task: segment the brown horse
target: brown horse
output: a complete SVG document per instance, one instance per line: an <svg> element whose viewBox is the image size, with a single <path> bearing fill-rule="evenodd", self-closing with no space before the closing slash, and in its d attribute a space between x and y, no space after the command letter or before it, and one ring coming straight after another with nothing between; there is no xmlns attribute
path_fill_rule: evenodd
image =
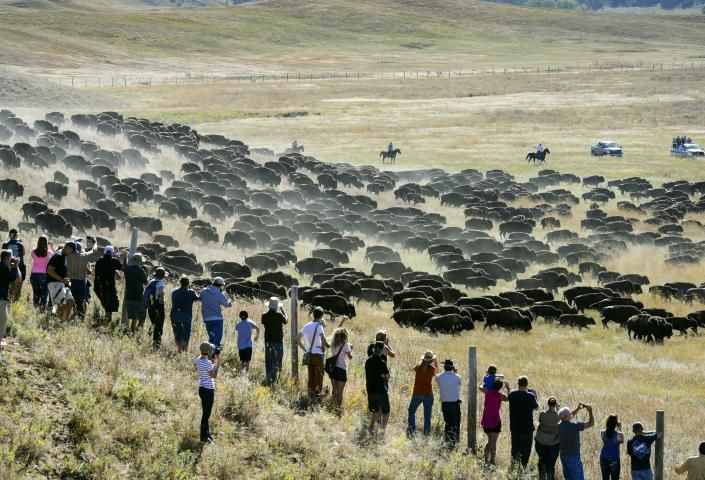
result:
<svg viewBox="0 0 705 480"><path fill-rule="evenodd" d="M390 159L390 163L395 163L397 155L401 155L401 151L398 147L390 152L386 151L381 151L380 154L383 163L385 163L385 159Z"/></svg>

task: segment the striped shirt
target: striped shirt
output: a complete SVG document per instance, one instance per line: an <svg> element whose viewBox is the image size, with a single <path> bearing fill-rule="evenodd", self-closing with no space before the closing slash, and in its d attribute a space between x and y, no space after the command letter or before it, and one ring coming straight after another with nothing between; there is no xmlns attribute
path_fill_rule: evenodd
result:
<svg viewBox="0 0 705 480"><path fill-rule="evenodd" d="M215 388L215 379L211 377L209 373L214 367L213 363L207 358L203 358L199 356L195 361L195 365L199 375L199 386L207 389L214 390Z"/></svg>

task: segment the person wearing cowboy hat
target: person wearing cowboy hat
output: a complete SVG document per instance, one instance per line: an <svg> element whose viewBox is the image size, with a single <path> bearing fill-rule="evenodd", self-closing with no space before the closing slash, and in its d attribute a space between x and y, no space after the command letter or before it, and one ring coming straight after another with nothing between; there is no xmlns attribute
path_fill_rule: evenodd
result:
<svg viewBox="0 0 705 480"><path fill-rule="evenodd" d="M158 349L160 346L163 332L163 328L165 317L164 303L165 291L165 279L167 275L166 270L162 267L157 267L154 272L154 277L147 286L142 297L146 300L147 311L152 327L152 334L153 346Z"/></svg>
<svg viewBox="0 0 705 480"><path fill-rule="evenodd" d="M224 279L218 276L213 279L212 284L208 286L201 291L201 301L202 315L206 330L211 344L215 345L214 355L218 355L222 347L222 343L224 319L222 312L221 307L228 308L232 307L232 302L227 298L223 292L225 285Z"/></svg>
<svg viewBox="0 0 705 480"><path fill-rule="evenodd" d="M283 326L287 324L288 320L283 308L283 306L278 297L272 296L267 304L267 310L261 317L261 322L264 328L265 357L266 379L266 383L270 385L275 382L282 367L283 357L283 341L284 335Z"/></svg>
<svg viewBox="0 0 705 480"><path fill-rule="evenodd" d="M424 435L430 435L431 427L432 411L434 400L432 385L433 381L438 370L438 363L437 358L432 351L428 350L414 367L415 377L411 400L408 409L408 427L407 431L410 436L416 433L416 412L420 404L423 404L424 421L423 428Z"/></svg>
<svg viewBox="0 0 705 480"><path fill-rule="evenodd" d="M438 386L441 403L442 412L445 425L444 434L444 439L450 448L455 448L460 436L461 408L460 390L461 386L461 378L457 373L452 360L446 359L443 364L444 372L436 376L436 382Z"/></svg>

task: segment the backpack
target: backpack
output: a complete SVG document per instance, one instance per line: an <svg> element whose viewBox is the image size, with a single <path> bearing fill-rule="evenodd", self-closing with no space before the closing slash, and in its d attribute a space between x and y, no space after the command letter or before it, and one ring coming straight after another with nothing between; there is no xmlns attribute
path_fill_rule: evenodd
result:
<svg viewBox="0 0 705 480"><path fill-rule="evenodd" d="M633 442L632 449L632 455L636 458L640 460L648 458L651 452L650 447L646 442Z"/></svg>
<svg viewBox="0 0 705 480"><path fill-rule="evenodd" d="M158 282L157 280L152 280L145 289L143 293L142 301L145 306L150 307L157 301L156 294L157 296L157 291L156 286Z"/></svg>

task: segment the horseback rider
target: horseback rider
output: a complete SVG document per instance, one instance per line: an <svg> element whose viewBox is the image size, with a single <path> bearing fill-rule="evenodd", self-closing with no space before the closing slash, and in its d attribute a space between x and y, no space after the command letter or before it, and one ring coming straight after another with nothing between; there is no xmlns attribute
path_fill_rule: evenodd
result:
<svg viewBox="0 0 705 480"><path fill-rule="evenodd" d="M392 153L394 149L392 141L389 142L387 149L387 153L390 154Z"/></svg>
<svg viewBox="0 0 705 480"><path fill-rule="evenodd" d="M536 153L537 155L541 154L544 149L541 143L539 143L536 148Z"/></svg>
<svg viewBox="0 0 705 480"><path fill-rule="evenodd" d="M292 143L292 150L294 150L294 151L298 149L298 143L296 139L294 139Z"/></svg>

